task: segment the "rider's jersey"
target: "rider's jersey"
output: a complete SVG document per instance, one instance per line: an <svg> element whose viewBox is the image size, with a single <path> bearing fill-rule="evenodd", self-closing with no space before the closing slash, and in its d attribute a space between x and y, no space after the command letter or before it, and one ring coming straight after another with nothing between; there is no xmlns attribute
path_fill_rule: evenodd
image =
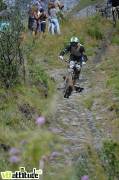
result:
<svg viewBox="0 0 119 180"><path fill-rule="evenodd" d="M63 51L61 51L60 55L63 56L65 56L63 55L69 52L70 54L70 61L81 61L82 56L85 51L84 46L80 44L79 44L75 47L70 44L66 46Z"/></svg>

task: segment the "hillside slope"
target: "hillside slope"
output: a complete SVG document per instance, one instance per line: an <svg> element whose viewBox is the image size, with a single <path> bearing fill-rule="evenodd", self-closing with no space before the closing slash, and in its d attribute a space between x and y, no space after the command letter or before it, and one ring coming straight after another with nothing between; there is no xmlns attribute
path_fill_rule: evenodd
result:
<svg viewBox="0 0 119 180"><path fill-rule="evenodd" d="M0 171L11 170L15 170L24 165L30 172L33 167L39 168L43 164L42 168L44 168L44 179L49 180L54 180L56 176L60 180L79 180L84 175L88 175L91 180L95 179L98 180L118 179L119 173L119 146L118 142L119 138L119 84L118 80L119 62L118 57L119 43L118 39L119 31L119 26L114 30L110 21L99 16L81 19L80 21L74 18L67 19L61 24L62 31L62 35L53 37L47 34L45 40L37 39L34 42L31 36L26 31L25 35L24 44L27 60L26 64L27 70L27 79L26 84L22 83L11 89L7 90L3 88L0 88L0 96L1 100L0 109L0 121L1 125L0 130ZM86 47L86 52L89 58L86 67L83 68L79 83L84 87L84 91L81 94L75 93L67 100L63 98L63 94L61 90L56 89L63 84L62 77L67 69L67 65L57 59L60 51L69 41L71 36L78 36L81 42ZM9 150L12 148L16 148L19 152L15 153L16 158L18 156L17 162L11 161L11 157L14 153ZM45 117L46 123L40 126L36 123L36 119L41 116Z"/></svg>

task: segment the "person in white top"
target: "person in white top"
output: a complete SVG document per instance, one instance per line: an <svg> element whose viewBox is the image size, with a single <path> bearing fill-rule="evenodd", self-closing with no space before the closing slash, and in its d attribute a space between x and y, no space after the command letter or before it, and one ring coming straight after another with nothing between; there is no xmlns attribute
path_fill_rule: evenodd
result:
<svg viewBox="0 0 119 180"><path fill-rule="evenodd" d="M60 34L61 32L60 31L60 27L57 14L58 12L55 6L55 4L52 4L52 5L49 10L49 31L52 32L50 33L54 35L56 32L56 34Z"/></svg>

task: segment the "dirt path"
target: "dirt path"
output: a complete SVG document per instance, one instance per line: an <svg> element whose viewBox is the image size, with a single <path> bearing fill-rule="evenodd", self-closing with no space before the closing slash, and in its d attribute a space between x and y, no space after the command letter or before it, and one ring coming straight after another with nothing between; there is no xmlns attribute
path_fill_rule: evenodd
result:
<svg viewBox="0 0 119 180"><path fill-rule="evenodd" d="M109 41L109 37L111 37L113 30L111 30L107 33L107 37L101 42L100 46L97 50L95 57L90 59L86 66L83 69L79 82L80 86L84 88L84 91L80 93L73 92L69 99L64 99L62 90L58 90L57 100L55 108L55 112L52 118L52 121L49 129L54 133L62 137L65 142L62 146L62 152L58 152L57 156L61 156L61 160L54 160L50 163L55 169L63 167L67 164L72 164L76 159L80 157L81 152L85 151L85 149L88 145L94 148L97 153L101 149L103 140L109 138L111 135L106 127L105 116L108 112L100 103L100 99L96 97L105 87L103 78L104 74L99 74L101 73L96 72L96 68L102 59L108 49ZM49 73L58 83L58 86L62 87L62 77L65 73L66 69L58 70L58 69Z"/></svg>

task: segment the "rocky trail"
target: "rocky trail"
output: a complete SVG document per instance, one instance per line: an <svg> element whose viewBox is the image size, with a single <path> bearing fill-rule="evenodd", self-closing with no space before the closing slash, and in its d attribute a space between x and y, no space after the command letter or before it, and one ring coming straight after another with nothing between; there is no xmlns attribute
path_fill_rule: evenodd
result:
<svg viewBox="0 0 119 180"><path fill-rule="evenodd" d="M60 156L61 156L61 161L64 161L64 163L60 163L62 162L56 160L51 163L55 167L63 166L67 163L69 164L75 162L76 159L80 157L81 151L82 153L89 144L92 147L97 151L101 149L102 142L108 135L110 136L111 135L104 131L104 128L97 128L97 126L101 126L105 125L103 121L103 117L100 112L104 110L102 109L104 108L98 107L98 102L94 102L91 109L87 109L83 104L85 98L91 96L97 92L102 88L103 88L103 84L94 82L94 72L95 74L94 68L91 72L92 67L85 67L81 75L79 82L80 86L84 88L84 90L80 93L73 92L73 94L68 98L70 99L64 99L63 97L63 93L60 89L58 92L58 96L56 106L56 110L54 115L52 119L52 122L49 129L54 133L58 135L63 138L64 141L66 141L62 146L62 152L58 152L55 157ZM94 85L93 89L91 84L93 79ZM90 77L88 74L87 76L87 71L90 71ZM62 75L61 74L60 80L62 79ZM61 83L59 80L59 84ZM61 72L60 70L59 75Z"/></svg>
<svg viewBox="0 0 119 180"><path fill-rule="evenodd" d="M112 28L107 34L107 36L101 43L99 47L96 51L95 56L90 59L85 67L83 67L81 75L79 81L80 86L85 89L80 93L73 92L69 99L65 99L63 96L63 89L62 91L63 82L62 78L66 71L66 69L60 69L53 70L50 74L58 83L57 98L54 115L53 115L49 130L55 134L61 137L64 141L61 146L62 146L61 152L56 152L54 158L51 162L52 167L56 169L65 167L66 164L71 164L80 158L81 154L86 151L84 150L89 146L93 148L96 153L101 150L103 140L111 137L110 131L107 127L105 119L105 116L109 111L101 105L99 98L94 97L101 93L105 87L103 79L104 74L99 74L96 71L96 66L98 66L102 59L105 55L108 50L109 44L113 30ZM86 107L88 106L84 104L86 99L88 99L91 107ZM56 158L60 156L60 160ZM90 101L91 97L91 103Z"/></svg>

